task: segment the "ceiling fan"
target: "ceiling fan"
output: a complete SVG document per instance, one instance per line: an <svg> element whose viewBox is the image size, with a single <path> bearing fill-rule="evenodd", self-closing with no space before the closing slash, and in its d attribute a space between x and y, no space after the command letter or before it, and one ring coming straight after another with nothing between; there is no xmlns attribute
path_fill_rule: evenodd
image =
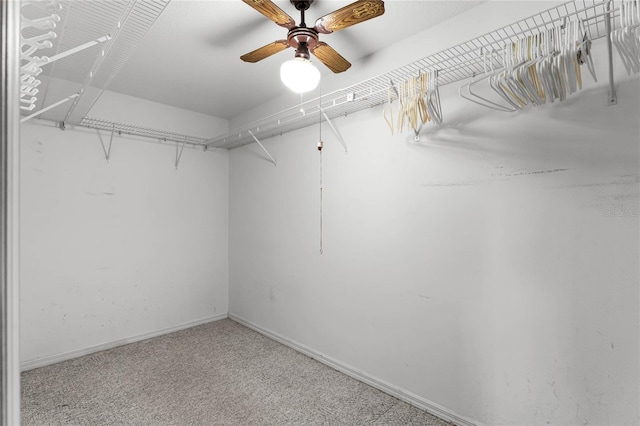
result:
<svg viewBox="0 0 640 426"><path fill-rule="evenodd" d="M329 45L319 40L319 34L329 34L384 14L384 2L380 0L359 0L349 5L334 11L318 19L313 27L307 27L305 21L305 12L315 0L289 0L301 14L300 24L296 25L295 20L270 0L242 0L276 24L288 29L287 39L277 40L242 56L242 61L255 63L289 47L296 49L295 58L309 59L311 53L333 72L338 73L345 71L352 65Z"/></svg>

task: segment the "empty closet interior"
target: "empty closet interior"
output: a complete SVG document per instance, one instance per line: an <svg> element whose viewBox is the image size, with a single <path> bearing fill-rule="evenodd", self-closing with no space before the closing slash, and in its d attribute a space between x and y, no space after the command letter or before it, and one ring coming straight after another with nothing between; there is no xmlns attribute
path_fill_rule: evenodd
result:
<svg viewBox="0 0 640 426"><path fill-rule="evenodd" d="M280 83L279 66L295 54L291 48L256 63L241 62L240 55L285 36L286 31L241 2L156 0L86 1L22 0L20 98L19 218L20 366L27 370L217 320L229 318L453 424L587 424L630 425L639 423L639 280L640 4L630 0L516 1L386 1L382 16L321 38L353 64L349 70L334 74L312 55L322 74L318 88L299 96ZM306 11L308 21L350 3L317 0ZM288 0L274 3L298 20L298 13Z"/></svg>

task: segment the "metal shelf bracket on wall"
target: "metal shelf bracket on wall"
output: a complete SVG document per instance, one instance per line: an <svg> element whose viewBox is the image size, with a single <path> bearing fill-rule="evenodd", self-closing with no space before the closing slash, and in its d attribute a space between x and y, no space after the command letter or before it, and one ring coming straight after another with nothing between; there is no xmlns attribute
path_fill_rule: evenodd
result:
<svg viewBox="0 0 640 426"><path fill-rule="evenodd" d="M262 149L269 158L271 162L273 162L274 165L277 166L277 162L276 161L267 150L264 146L257 138L250 129L249 131L248 129L248 133L252 136L255 141Z"/></svg>
<svg viewBox="0 0 640 426"><path fill-rule="evenodd" d="M607 35L606 37L607 41L608 69L609 80L608 103L609 107L617 104L617 96L615 88L613 72L613 51L611 37L612 30L611 25L611 6L612 2L610 0L607 4L606 12L605 16L606 16L605 22Z"/></svg>
<svg viewBox="0 0 640 426"><path fill-rule="evenodd" d="M115 132L115 124L114 126L111 130L110 138L109 142L108 147L106 147L99 129L96 129L97 134L103 150L107 162L109 162L114 132Z"/></svg>
<svg viewBox="0 0 640 426"><path fill-rule="evenodd" d="M185 144L185 142L181 143L177 143L176 146L176 151L175 168L177 171L178 167L178 166L182 156Z"/></svg>
<svg viewBox="0 0 640 426"><path fill-rule="evenodd" d="M80 93L77 93L72 95L46 107L41 109L34 113L27 116L21 118L20 122L23 123L44 113L70 100L78 97Z"/></svg>
<svg viewBox="0 0 640 426"><path fill-rule="evenodd" d="M347 146L341 135L333 124L329 117L324 110L320 109L325 119L329 125L344 148L346 154L348 151Z"/></svg>

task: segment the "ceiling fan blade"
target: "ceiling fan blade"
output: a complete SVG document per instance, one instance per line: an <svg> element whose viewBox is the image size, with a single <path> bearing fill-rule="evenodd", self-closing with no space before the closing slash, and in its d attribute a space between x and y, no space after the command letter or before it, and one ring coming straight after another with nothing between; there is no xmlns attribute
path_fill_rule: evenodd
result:
<svg viewBox="0 0 640 426"><path fill-rule="evenodd" d="M326 15L318 19L315 24L315 31L326 34L331 33L382 15L385 12L383 0L360 0Z"/></svg>
<svg viewBox="0 0 640 426"><path fill-rule="evenodd" d="M266 58L287 48L288 44L286 40L278 40L253 51L241 56L240 59L246 62L254 63Z"/></svg>
<svg viewBox="0 0 640 426"><path fill-rule="evenodd" d="M290 29L295 26L295 21L286 13L274 3L270 0L242 0L247 4L259 12L272 21L281 26Z"/></svg>
<svg viewBox="0 0 640 426"><path fill-rule="evenodd" d="M313 54L326 66L335 73L345 72L352 65L336 51L332 47L325 43L320 41L312 51Z"/></svg>

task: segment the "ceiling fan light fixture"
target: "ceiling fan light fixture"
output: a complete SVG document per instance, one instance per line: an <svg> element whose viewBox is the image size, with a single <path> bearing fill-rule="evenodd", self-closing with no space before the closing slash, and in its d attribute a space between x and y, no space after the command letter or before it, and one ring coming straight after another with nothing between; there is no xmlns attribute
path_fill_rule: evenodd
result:
<svg viewBox="0 0 640 426"><path fill-rule="evenodd" d="M281 65L280 73L281 79L284 84L295 93L304 93L313 90L318 86L320 79L320 71L314 66L310 60L301 57L297 57L293 59L285 62Z"/></svg>

